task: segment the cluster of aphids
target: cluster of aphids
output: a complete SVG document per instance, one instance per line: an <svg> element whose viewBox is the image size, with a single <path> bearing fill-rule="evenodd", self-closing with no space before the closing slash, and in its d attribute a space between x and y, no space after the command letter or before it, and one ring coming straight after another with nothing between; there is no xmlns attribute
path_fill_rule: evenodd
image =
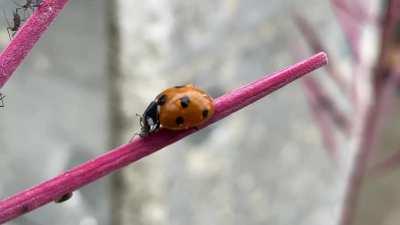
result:
<svg viewBox="0 0 400 225"><path fill-rule="evenodd" d="M10 39L12 38L19 29L22 24L22 22L24 22L28 16L28 14L33 12L40 4L42 0L24 0L25 2L24 4L20 4L16 2L14 2L16 6L17 6L13 12L12 21L12 23L10 23L4 13L5 18L6 17L7 27L7 31Z"/></svg>
<svg viewBox="0 0 400 225"><path fill-rule="evenodd" d="M0 94L0 107L4 107L4 100L5 96L1 93Z"/></svg>

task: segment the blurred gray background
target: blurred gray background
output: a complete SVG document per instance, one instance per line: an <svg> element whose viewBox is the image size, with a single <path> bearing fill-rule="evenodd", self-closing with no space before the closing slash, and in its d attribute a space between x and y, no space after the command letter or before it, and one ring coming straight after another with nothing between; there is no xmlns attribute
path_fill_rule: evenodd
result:
<svg viewBox="0 0 400 225"><path fill-rule="evenodd" d="M293 48L303 38L296 29L290 16L291 10L296 9L306 16L319 30L325 42L339 54L346 54L339 28L334 19L328 2L316 0L223 0L219 1L209 0L152 0L148 1L130 0L109 1L101 0L69 1L64 10L2 90L6 97L6 108L0 108L0 199L54 176L72 167L127 141L139 129L135 113L141 113L149 102L163 89L179 84L194 83L216 97L234 88L294 63L298 52ZM321 145L319 134L311 119L300 83L296 82L208 128L128 167L119 172L77 191L72 199L63 204L50 204L7 224L119 225L138 224L192 225L211 224L331 225L337 222L342 193L343 179ZM4 49L9 40L3 21L0 33L0 43ZM10 16L15 4L11 1L1 1L0 5ZM313 75L326 76L320 70Z"/></svg>

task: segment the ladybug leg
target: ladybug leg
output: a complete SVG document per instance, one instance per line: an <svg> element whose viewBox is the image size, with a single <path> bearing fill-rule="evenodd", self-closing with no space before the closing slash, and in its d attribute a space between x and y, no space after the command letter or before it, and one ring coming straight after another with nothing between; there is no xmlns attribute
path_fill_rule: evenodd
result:
<svg viewBox="0 0 400 225"><path fill-rule="evenodd" d="M143 121L143 116L137 113L136 114L136 115L139 119L139 124L142 128L144 126Z"/></svg>
<svg viewBox="0 0 400 225"><path fill-rule="evenodd" d="M152 133L158 131L160 127L160 124L158 123L154 124L150 127L150 133Z"/></svg>
<svg viewBox="0 0 400 225"><path fill-rule="evenodd" d="M144 120L143 116L137 113L136 114L136 115L139 119L139 125L141 130L143 129L144 125ZM143 135L143 133L141 132L135 132L133 136L130 139L128 143L134 142L132 141L134 140L136 136L138 136L142 137Z"/></svg>

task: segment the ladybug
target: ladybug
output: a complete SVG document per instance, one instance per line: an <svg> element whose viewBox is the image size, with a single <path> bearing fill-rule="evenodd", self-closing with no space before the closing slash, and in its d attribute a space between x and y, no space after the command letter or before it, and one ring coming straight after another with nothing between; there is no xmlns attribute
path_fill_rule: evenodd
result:
<svg viewBox="0 0 400 225"><path fill-rule="evenodd" d="M181 86L176 86L165 90L158 95L148 106L140 118L140 123L141 129L139 136L144 137L157 131L161 128L172 130L183 130L196 127L204 123L211 118L214 113L214 109L213 98L206 94L207 93L191 84Z"/></svg>

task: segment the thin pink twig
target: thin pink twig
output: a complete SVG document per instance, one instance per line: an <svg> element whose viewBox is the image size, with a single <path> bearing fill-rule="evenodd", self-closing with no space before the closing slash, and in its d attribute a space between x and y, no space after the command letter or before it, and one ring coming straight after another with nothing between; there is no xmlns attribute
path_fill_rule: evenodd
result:
<svg viewBox="0 0 400 225"><path fill-rule="evenodd" d="M54 19L59 13L66 4L68 0L44 0L40 5L23 25L19 30L10 43L3 51L0 56L0 88L4 86L4 85L11 76L18 66L23 60L26 56L31 50L40 37L49 26Z"/></svg>
<svg viewBox="0 0 400 225"><path fill-rule="evenodd" d="M326 51L320 39L315 30L307 20L302 15L294 13L294 21L299 29L303 35L307 43L311 48L314 52L325 51ZM324 67L332 79L334 81L335 81L339 89L345 93L347 92L348 83L345 79L343 74L339 71L337 66L336 66L335 62L332 61L332 57L330 57L330 63L326 66Z"/></svg>
<svg viewBox="0 0 400 225"><path fill-rule="evenodd" d="M27 190L21 192L4 200L0 201L0 223L3 223L35 209L43 205L58 199L65 194L72 192L110 173L144 157L197 131L191 128L190 130L176 132L172 131L162 130L145 138L136 138L130 143L123 145L96 158L80 165L58 176ZM215 100L215 113L210 122L198 129L201 129L256 101L296 79L328 63L326 53L319 53L304 61L298 63L288 68L269 76L265 76L258 80L235 90L222 96Z"/></svg>
<svg viewBox="0 0 400 225"><path fill-rule="evenodd" d="M318 106L317 112L326 114L329 119L345 134L349 134L349 130L350 122L349 118L341 111L337 107L332 98L323 88L319 82L315 79L311 77L306 77L303 81L307 92L311 92L308 94L311 98L317 108Z"/></svg>
<svg viewBox="0 0 400 225"><path fill-rule="evenodd" d="M319 103L319 98L313 89L312 80L306 79L309 77L305 77L302 81L307 99L311 110L312 115L314 119L315 123L320 131L323 144L325 148L328 152L329 156L336 160L338 159L337 144L336 142L334 129L332 125L332 121L327 114L322 108L323 104Z"/></svg>
<svg viewBox="0 0 400 225"><path fill-rule="evenodd" d="M392 170L399 167L400 165L400 151L398 151L396 152L387 158L377 163L370 168L368 170L368 174L381 174L389 170Z"/></svg>
<svg viewBox="0 0 400 225"><path fill-rule="evenodd" d="M396 73L386 62L392 52L393 43L394 25L400 23L400 16L396 14L400 11L400 0L391 0L387 2L387 7L383 17L384 18L381 29L380 49L379 58L376 63L372 81L372 99L368 102L362 104L363 109L357 111L362 112L366 112L357 116L362 119L359 127L360 135L357 150L351 170L349 180L346 189L344 200L344 204L341 212L340 225L349 225L353 224L357 205L361 189L369 158L374 151L375 144L377 140L382 119L383 112L386 111L385 107L390 100L388 94L392 91L393 85L392 79L396 79L392 75ZM368 77L363 74L365 79Z"/></svg>
<svg viewBox="0 0 400 225"><path fill-rule="evenodd" d="M361 23L366 21L367 20L371 19L371 15L367 14L365 9L362 3L366 3L365 2L353 1L352 2L340 0L333 0L331 1L335 8L335 10L339 10L343 12L347 17L351 18L355 21L353 22L357 22Z"/></svg>
<svg viewBox="0 0 400 225"><path fill-rule="evenodd" d="M340 7L339 8L336 6L342 6L346 5L347 8L347 1L339 0L330 0L333 5L334 12L349 44L351 51L352 49L352 54L356 61L359 61L360 57L359 44L361 32L360 21L356 21L346 12L342 11Z"/></svg>
<svg viewBox="0 0 400 225"><path fill-rule="evenodd" d="M377 123L381 106L380 107L381 102L380 95L374 102L372 106L368 107L361 129L362 133L360 135L361 137L359 142L358 147L353 164L351 170L344 198L344 203L341 212L339 225L349 225L353 224L354 219L360 192L367 167L368 160L372 152L375 145L378 131Z"/></svg>

